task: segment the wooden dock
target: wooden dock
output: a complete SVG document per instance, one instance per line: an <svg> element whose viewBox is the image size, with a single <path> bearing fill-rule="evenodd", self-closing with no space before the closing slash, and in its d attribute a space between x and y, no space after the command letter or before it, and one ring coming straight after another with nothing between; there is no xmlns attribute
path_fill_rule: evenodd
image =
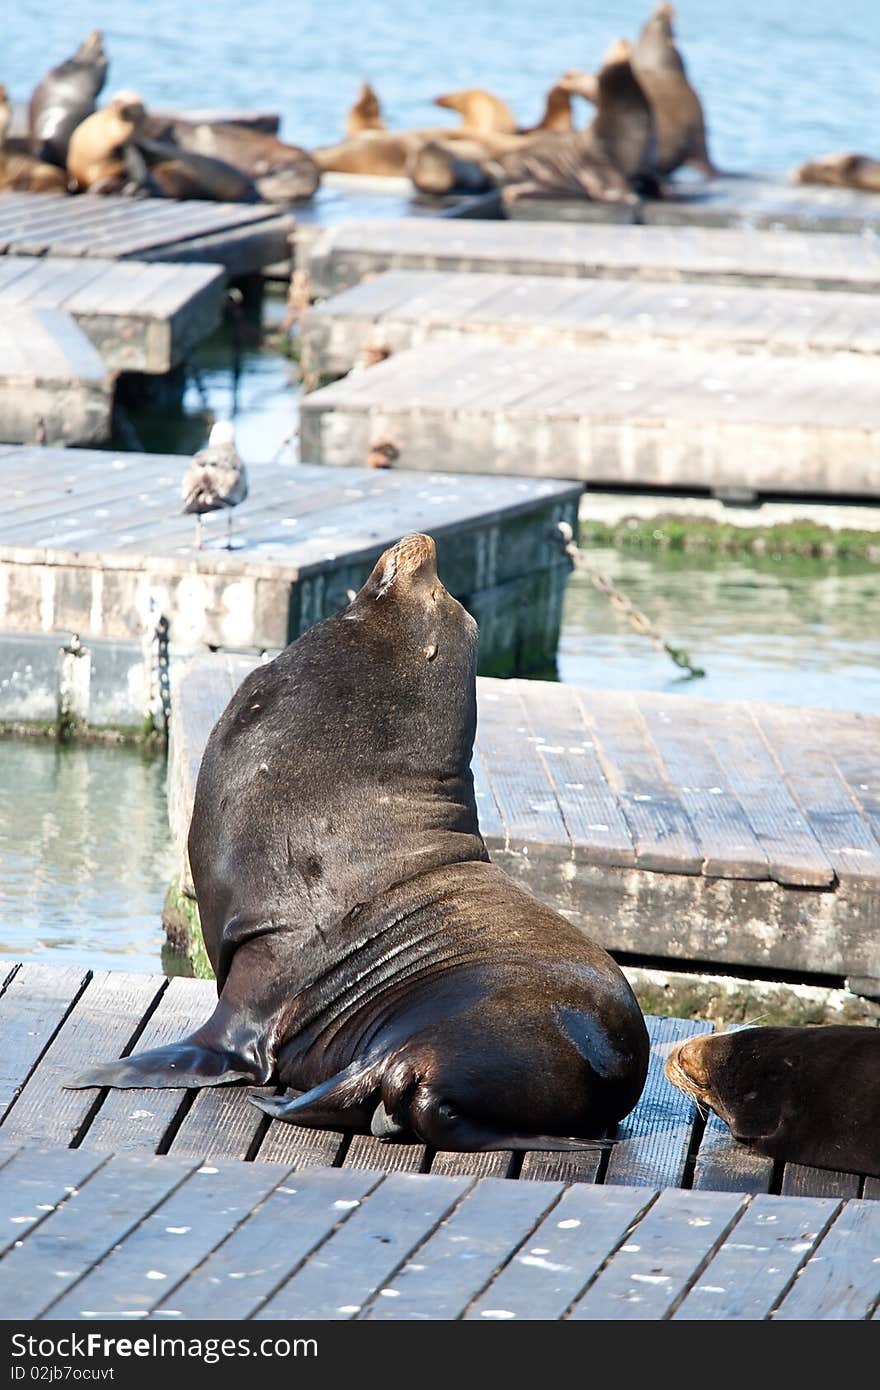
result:
<svg viewBox="0 0 880 1390"><path fill-rule="evenodd" d="M249 463L250 496L233 514L233 550L226 549L226 516L205 518L205 549L196 551L194 518L181 516L180 488L187 457L9 447L0 449L0 481L5 502L0 527L0 629L9 632L76 632L83 638L143 639L164 615L173 653L193 652L207 644L226 648L277 649L320 619L344 607L382 551L408 532L428 530L435 536L446 583L477 615L485 636L484 669L500 673L547 667L554 660L564 591L570 569L557 532L560 521L576 527L580 487L568 482L414 474L352 466L339 472L289 462Z"/></svg>
<svg viewBox="0 0 880 1390"><path fill-rule="evenodd" d="M877 362L854 354L790 358L681 348L604 346L547 350L472 335L411 349L304 397L301 406L301 448L316 463L337 464L365 452L378 437L391 439L399 451L395 467L574 478L585 484L711 490L748 489L756 493L876 497L880 486L880 398Z"/></svg>
<svg viewBox="0 0 880 1390"><path fill-rule="evenodd" d="M473 768L481 828L494 861L613 952L673 961L845 978L854 991L880 998L880 716L705 700L689 697L577 689L552 682L478 680L479 722ZM197 772L208 733L253 661L216 655L193 664L177 681L172 711L168 785L171 828L181 860L181 882L192 891L184 854Z"/></svg>
<svg viewBox="0 0 880 1390"><path fill-rule="evenodd" d="M69 315L57 309L7 305L0 301L0 440L19 444L41 438L50 444L97 443L106 439L110 432L113 397L113 377L93 345Z"/></svg>
<svg viewBox="0 0 880 1390"><path fill-rule="evenodd" d="M309 272L314 294L322 298L351 287L369 276L391 269L469 271L592 278L631 279L872 292L880 288L880 248L874 238L849 234L725 228L614 226L467 220L401 218L341 223L296 248L297 263Z"/></svg>
<svg viewBox="0 0 880 1390"><path fill-rule="evenodd" d="M226 275L222 266L189 264L185 265L121 262L90 257L46 257L0 256L0 316L12 309L49 309L69 315L97 350L106 367L114 372L129 371L155 374L167 373L221 322L225 297Z"/></svg>
<svg viewBox="0 0 880 1390"><path fill-rule="evenodd" d="M389 271L315 305L306 316L299 334L302 367L308 380L343 376L362 360L364 346L381 346L395 353L436 341L463 343L475 335L540 351L608 345L635 348L658 345L682 350L756 352L787 356L850 353L866 357L880 354L880 326L872 296L844 292L610 280L573 280L569 277L423 271Z"/></svg>
<svg viewBox="0 0 880 1390"><path fill-rule="evenodd" d="M222 265L230 277L259 273L263 266L289 258L294 219L271 205L228 204L195 200L133 199L115 195L96 197L7 192L0 194L0 255L94 257L106 260L205 262Z"/></svg>
<svg viewBox="0 0 880 1390"><path fill-rule="evenodd" d="M579 199L524 199L507 208L507 216L516 221L630 221L647 226L741 227L772 230L783 229L813 233L853 233L859 235L880 230L880 201L871 193L851 189L799 184L780 177L731 173L705 181L686 178L670 181L663 199L646 199L628 212Z"/></svg>

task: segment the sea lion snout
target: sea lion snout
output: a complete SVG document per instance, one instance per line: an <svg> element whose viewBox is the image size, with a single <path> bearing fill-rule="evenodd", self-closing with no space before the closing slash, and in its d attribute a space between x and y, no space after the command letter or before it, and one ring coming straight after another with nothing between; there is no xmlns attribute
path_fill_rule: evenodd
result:
<svg viewBox="0 0 880 1390"><path fill-rule="evenodd" d="M707 1102L710 1094L708 1060L706 1054L708 1045L712 1042L712 1035L708 1034L693 1038L677 1044L668 1056L664 1068L665 1077L675 1086L700 1102Z"/></svg>
<svg viewBox="0 0 880 1390"><path fill-rule="evenodd" d="M443 588L436 572L436 545L430 536L423 534L415 534L405 537L394 546L385 551L375 566L371 579L378 583L377 597L382 597L400 580L418 580L420 584Z"/></svg>

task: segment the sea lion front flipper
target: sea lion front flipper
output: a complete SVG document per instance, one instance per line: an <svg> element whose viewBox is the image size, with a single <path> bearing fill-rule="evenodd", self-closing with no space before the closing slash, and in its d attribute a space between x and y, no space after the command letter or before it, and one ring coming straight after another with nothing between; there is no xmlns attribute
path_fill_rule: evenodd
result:
<svg viewBox="0 0 880 1390"><path fill-rule="evenodd" d="M177 1043L149 1050L94 1067L72 1080L64 1083L65 1090L94 1087L145 1088L205 1087L239 1081L263 1084L269 1080L271 1069L260 1067L258 1061L227 1050L213 1048L200 1041L197 1033Z"/></svg>

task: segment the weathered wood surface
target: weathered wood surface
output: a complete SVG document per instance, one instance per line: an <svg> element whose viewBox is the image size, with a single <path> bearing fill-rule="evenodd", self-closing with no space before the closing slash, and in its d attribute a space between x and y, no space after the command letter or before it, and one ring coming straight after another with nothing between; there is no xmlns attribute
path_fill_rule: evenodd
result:
<svg viewBox="0 0 880 1390"><path fill-rule="evenodd" d="M876 356L880 351L880 329L871 296L847 292L609 280L573 280L565 277L393 270L312 306L300 329L301 360L307 380L344 375L359 362L366 344L398 352L436 340L464 342L473 334L542 351L605 344L635 347L655 345L695 351L733 350L788 355L847 353Z"/></svg>
<svg viewBox="0 0 880 1390"><path fill-rule="evenodd" d="M221 265L165 265L86 258L9 256L0 258L0 314L4 319L12 310L45 309L62 310L72 318L93 345L107 369L163 374L182 361L190 350L218 325L222 317L226 277Z"/></svg>
<svg viewBox="0 0 880 1390"><path fill-rule="evenodd" d="M135 200L117 195L94 197L7 192L0 194L0 253L34 256L95 257L106 259L201 261L222 264L229 274L255 273L264 265L287 258L294 219L268 204L246 205L191 200L182 202L160 199Z"/></svg>
<svg viewBox="0 0 880 1390"><path fill-rule="evenodd" d="M541 682L482 678L478 680L478 723L474 770L480 824L493 858L539 896L612 949L661 958L870 979L880 978L877 912L880 860L876 798L880 717L839 711L797 711L756 703L713 702L668 695L612 693ZM183 854L199 762L211 728L253 661L213 656L193 664L180 678L172 715L169 785L175 841Z"/></svg>
<svg viewBox="0 0 880 1390"><path fill-rule="evenodd" d="M644 199L631 213L629 220L644 226L678 226L767 229L784 229L809 233L859 233L880 229L880 205L874 194L852 189L797 184L780 177L743 174L721 175L708 181L685 179L669 181L663 199ZM515 221L536 221L591 222L601 219L601 206L580 198L549 199L524 199L511 205L506 214Z"/></svg>
<svg viewBox="0 0 880 1390"><path fill-rule="evenodd" d="M110 438L113 378L92 343L68 313L58 309L0 303L0 440L11 443L94 444Z"/></svg>
<svg viewBox="0 0 880 1390"><path fill-rule="evenodd" d="M690 227L642 227L402 218L341 223L308 240L297 255L298 263L309 272L315 294L327 296L357 284L366 277L390 269L477 271L597 278L687 281L872 292L880 283L880 250L873 239L853 234Z"/></svg>
<svg viewBox="0 0 880 1390"><path fill-rule="evenodd" d="M251 1087L235 1085L203 1090L67 1090L64 1083L92 1063L186 1036L209 1017L217 997L212 982L106 972L71 972L65 968L21 965L15 968L0 1001L0 1041L7 1055L20 1058L0 1127L0 1145L74 1147L78 1156L169 1154L178 1160L237 1160L282 1165L298 1173L332 1167L348 1172L431 1174L460 1181L513 1179L518 1168L509 1155L438 1153L420 1144L383 1143L366 1134L338 1134L270 1121L247 1100ZM525 1152L518 1179L602 1185L610 1189L693 1187L702 1192L768 1193L772 1189L800 1198L876 1199L880 1183L859 1175L785 1165L774 1179L774 1165L732 1139L726 1127L713 1116L705 1126L692 1100L667 1082L661 1069L671 1046L680 1039L710 1030L710 1025L680 1019L648 1017L651 1057L649 1078L640 1101L618 1128L618 1141L609 1154L595 1149L567 1154ZM45 1006L43 1030L27 1053L38 1003Z"/></svg>
<svg viewBox="0 0 880 1390"><path fill-rule="evenodd" d="M580 487L570 482L471 478L352 467L338 473L297 463L248 463L250 495L233 517L233 550L226 549L226 518L216 514L205 519L205 549L196 551L194 518L181 516L180 486L189 459L176 456L0 448L4 508L0 526L0 568L7 578L0 602L0 626L13 631L73 630L83 637L139 638L151 615L165 614L179 651L205 643L226 647L278 648L316 621L343 608L384 549L409 532L429 530L435 538L446 584L471 607L483 628L485 670L512 672L520 652L524 670L554 656L569 563L559 545L558 522L576 525Z"/></svg>
<svg viewBox="0 0 880 1390"><path fill-rule="evenodd" d="M880 1303L880 1272L876 1258L880 1208L876 1203L634 1187L605 1187L325 1169L298 1172L284 1165L129 1155L104 1155L35 1147L5 1153L3 1195L0 1205L0 1298L18 1319L87 1320L412 1320L868 1320Z"/></svg>
<svg viewBox="0 0 880 1390"><path fill-rule="evenodd" d="M415 470L440 466L445 471L576 478L586 484L719 490L734 487L756 492L875 497L880 487L880 403L876 361L853 354L787 359L734 352L596 345L539 352L475 335L461 341L428 342L305 396L300 407L303 455L320 464L342 464L368 450L379 437L392 440L400 452L395 467Z"/></svg>

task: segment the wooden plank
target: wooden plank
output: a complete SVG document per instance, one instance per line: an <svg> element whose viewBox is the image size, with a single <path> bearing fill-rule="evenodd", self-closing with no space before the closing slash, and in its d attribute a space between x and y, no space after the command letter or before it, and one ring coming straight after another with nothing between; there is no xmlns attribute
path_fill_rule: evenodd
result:
<svg viewBox="0 0 880 1390"><path fill-rule="evenodd" d="M472 757L471 766L480 831L489 846L503 848L509 844L509 831L504 821L499 807L479 748L475 744Z"/></svg>
<svg viewBox="0 0 880 1390"><path fill-rule="evenodd" d="M600 764L594 742L589 736L575 690L570 687L550 682L517 681L512 687L518 697L534 742L552 787L573 845L576 859L594 863L631 866L635 863L636 854L628 825Z"/></svg>
<svg viewBox="0 0 880 1390"><path fill-rule="evenodd" d="M378 1174L330 1169L315 1169L283 1175L278 1185L203 1263L194 1268L157 1309L157 1316L212 1320L246 1320L294 1273L308 1256L349 1219L381 1179Z"/></svg>
<svg viewBox="0 0 880 1390"><path fill-rule="evenodd" d="M253 1157L264 1132L268 1127L268 1121L248 1100L250 1094L274 1094L274 1089L231 1084L199 1090L173 1138L168 1151L176 1156L200 1156L205 1159ZM261 1161L266 1161L266 1155L260 1154Z"/></svg>
<svg viewBox="0 0 880 1390"><path fill-rule="evenodd" d="M691 721L689 708L646 693L635 696L637 707L696 834L703 860L702 871L708 877L763 879L769 877L768 859L752 830L751 826L712 749L711 743Z"/></svg>
<svg viewBox="0 0 880 1390"><path fill-rule="evenodd" d="M3 1167L3 1175L0 1184L0 1255L12 1249L39 1226L62 1203L75 1194L79 1185L105 1161L105 1157L64 1150L39 1151L29 1147L17 1151Z"/></svg>
<svg viewBox="0 0 880 1390"><path fill-rule="evenodd" d="M600 1149L586 1149L581 1151L558 1152L530 1150L525 1153L519 1176L521 1180L560 1181L566 1183L592 1184L598 1181L604 1157L604 1151Z"/></svg>
<svg viewBox="0 0 880 1390"><path fill-rule="evenodd" d="M347 1138L341 1132L313 1129L273 1119L260 1144L256 1155L260 1162L286 1163L297 1171L312 1167L332 1166L338 1164Z"/></svg>
<svg viewBox="0 0 880 1390"><path fill-rule="evenodd" d="M727 1125L714 1112L709 1111L704 1130L696 1157L692 1185L694 1189L760 1193L768 1193L774 1174L773 1160L734 1139Z"/></svg>
<svg viewBox="0 0 880 1390"><path fill-rule="evenodd" d="M664 771L633 699L628 695L579 690L577 694L587 726L591 733L606 780L617 798L631 833L639 868L686 874L700 874L702 856L690 821Z"/></svg>
<svg viewBox="0 0 880 1390"><path fill-rule="evenodd" d="M673 1315L676 1320L759 1320L768 1318L776 1304L825 1233L840 1208L839 1202L827 1199L803 1199L758 1195L750 1203L729 1235L700 1274Z"/></svg>
<svg viewBox="0 0 880 1390"><path fill-rule="evenodd" d="M472 1186L467 1179L394 1173L384 1179L352 1215L254 1315L256 1320L308 1319L337 1320L352 1319L417 1248Z"/></svg>
<svg viewBox="0 0 880 1390"><path fill-rule="evenodd" d="M805 720L793 721L787 712L773 705L751 706L751 713L768 746L782 769L786 782L803 807L812 830L842 883L868 884L876 888L880 880L880 845L852 797L827 748L817 735L816 725Z"/></svg>
<svg viewBox="0 0 880 1390"><path fill-rule="evenodd" d="M344 1168L361 1168L387 1172L418 1173L423 1171L427 1163L427 1150L423 1144L381 1140L370 1135L354 1134L346 1151L343 1163Z"/></svg>
<svg viewBox="0 0 880 1390"><path fill-rule="evenodd" d="M773 1315L774 1320L862 1320L871 1316L880 1298L880 1262L876 1256L880 1246L880 1205L874 1202L848 1201L844 1206Z"/></svg>
<svg viewBox="0 0 880 1390"><path fill-rule="evenodd" d="M109 1091L81 1141L84 1147L117 1151L156 1153L182 1105L193 1094L185 1088L153 1089L133 1088ZM216 1002L216 989L212 982L177 976L171 979L134 1049L135 1053L176 1042L202 1024L210 1015Z"/></svg>
<svg viewBox="0 0 880 1390"><path fill-rule="evenodd" d="M570 1320L658 1320L668 1316L710 1256L727 1236L743 1208L746 1198L739 1194L696 1192L671 1188L663 1190L622 1246L618 1249L583 1296L572 1306Z"/></svg>
<svg viewBox="0 0 880 1390"><path fill-rule="evenodd" d="M509 1256L530 1234L549 1208L554 1206L562 1191L561 1185L549 1183L511 1183L489 1177L479 1180L432 1236L419 1248L416 1259L405 1264L365 1307L359 1317L372 1320L450 1320L459 1318Z"/></svg>
<svg viewBox="0 0 880 1390"><path fill-rule="evenodd" d="M463 1152L439 1151L434 1154L431 1160L429 1171L433 1174L460 1176L472 1176L480 1178L507 1179L510 1175L515 1154L508 1150L467 1153Z"/></svg>
<svg viewBox="0 0 880 1390"><path fill-rule="evenodd" d="M58 967L26 962L16 972L0 998L0 1031L4 1040L0 1057L0 1116L5 1116L90 978L90 972L83 966Z"/></svg>
<svg viewBox="0 0 880 1390"><path fill-rule="evenodd" d="M17 1318L32 1319L45 1315L56 1301L97 1264L179 1185L196 1164L120 1155L109 1158L30 1235L0 1263L0 1305L15 1309ZM67 1157L84 1151L62 1151Z"/></svg>
<svg viewBox="0 0 880 1390"><path fill-rule="evenodd" d="M679 1186L684 1176L697 1113L693 1100L669 1084L663 1073L664 1064L673 1046L681 1040L711 1031L711 1025L701 1022L669 1018L647 1017L650 1042L649 1072L643 1093L636 1106L617 1128L618 1141L611 1152L604 1180L608 1185Z"/></svg>
<svg viewBox="0 0 880 1390"><path fill-rule="evenodd" d="M97 1317L114 1320L143 1316L163 1300L188 1273L201 1263L276 1185L284 1172L273 1165L218 1162L199 1166L115 1248L52 1307L52 1320Z"/></svg>
<svg viewBox="0 0 880 1390"><path fill-rule="evenodd" d="M847 1198L858 1197L860 1193L862 1180L858 1174L818 1168L799 1164L787 1163L784 1167L780 1191L784 1195L811 1197Z"/></svg>
<svg viewBox="0 0 880 1390"><path fill-rule="evenodd" d="M874 716L849 711L809 711L804 713L812 734L830 754L837 769L847 786L850 796L871 828L875 839L880 841L880 721Z"/></svg>
<svg viewBox="0 0 880 1390"><path fill-rule="evenodd" d="M509 834L509 850L515 854L528 853L528 846L540 845L545 848L542 857L558 862L569 862L572 856L571 841L546 771L530 737L524 716L518 708L513 708L503 689L495 686L481 688L478 712L477 742L490 784Z"/></svg>
<svg viewBox="0 0 880 1390"><path fill-rule="evenodd" d="M39 1144L68 1146L75 1140L100 1103L103 1093L96 1090L65 1090L64 1085L97 1061L121 1055L137 1040L144 1018L166 987L165 977L113 971L94 974L6 1117L2 1131L7 1136Z"/></svg>
<svg viewBox="0 0 880 1390"><path fill-rule="evenodd" d="M645 1188L599 1188L583 1185L569 1188L526 1241L463 1313L466 1320L505 1321L515 1319L559 1319L583 1292L657 1195Z"/></svg>
<svg viewBox="0 0 880 1390"><path fill-rule="evenodd" d="M688 723L712 748L728 783L746 814L753 831L767 858L769 874L774 881L799 887L831 885L835 877L834 870L809 825L802 808L792 795L763 739L759 737L746 707L729 702L708 702L693 699L688 705Z"/></svg>

